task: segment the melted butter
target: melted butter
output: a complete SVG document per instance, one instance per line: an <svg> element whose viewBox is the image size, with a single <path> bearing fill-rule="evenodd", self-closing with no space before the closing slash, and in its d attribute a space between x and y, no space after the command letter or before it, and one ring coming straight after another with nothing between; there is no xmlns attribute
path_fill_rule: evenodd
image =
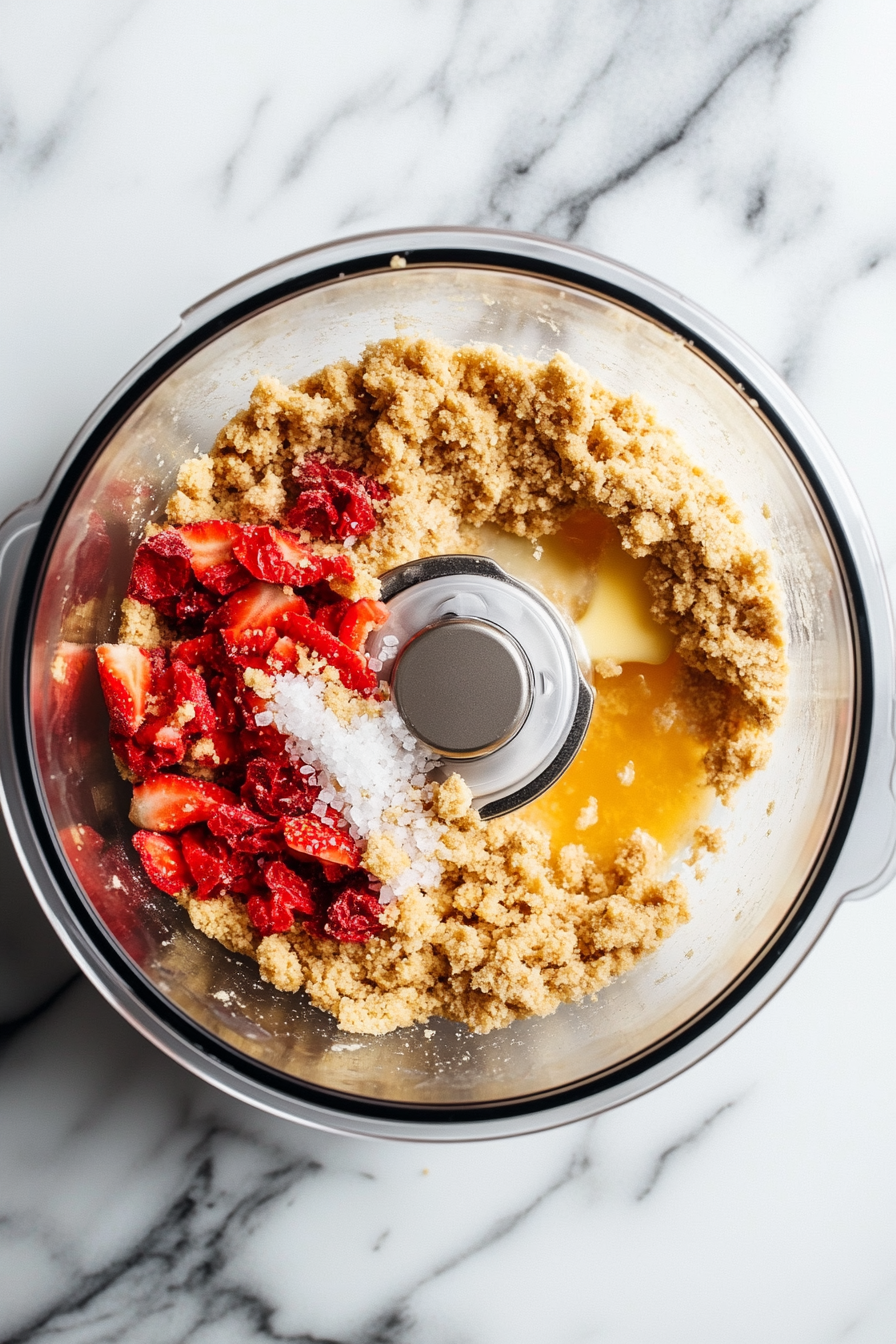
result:
<svg viewBox="0 0 896 1344"><path fill-rule="evenodd" d="M689 731L675 702L674 683L681 664L668 631L651 617L649 592L642 580L648 561L635 559L624 551L617 529L604 517L583 509L537 545L489 526L470 535L476 550L495 559L507 572L538 589L575 621L591 660L608 659L623 666L622 675L608 679L595 678L595 707L586 740L569 769L547 793L520 813L550 830L555 850L571 843L582 845L600 864L610 864L620 844L639 828L649 832L671 855L689 842L697 825L708 816L714 797L703 770L704 745Z"/></svg>
<svg viewBox="0 0 896 1344"><path fill-rule="evenodd" d="M636 559L624 551L619 536L615 535L607 538L601 554L591 599L585 612L576 623L592 661L606 658L620 664L632 663L663 664L675 648L670 630L654 621L650 609L650 593L642 580L649 561Z"/></svg>
<svg viewBox="0 0 896 1344"><path fill-rule="evenodd" d="M681 662L676 654L660 665L628 664L619 677L596 682L594 711L585 742L569 769L548 792L524 809L521 815L548 828L555 850L572 843L582 845L592 857L605 864L611 862L619 846L638 827L650 833L670 855L689 842L697 825L708 816L715 796L706 782L702 763L705 747L686 728L675 702L674 681Z"/></svg>

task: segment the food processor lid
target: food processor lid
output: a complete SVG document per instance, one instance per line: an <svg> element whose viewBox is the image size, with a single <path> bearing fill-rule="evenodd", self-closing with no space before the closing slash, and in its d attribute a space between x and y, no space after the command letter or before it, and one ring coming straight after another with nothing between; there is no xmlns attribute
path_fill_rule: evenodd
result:
<svg viewBox="0 0 896 1344"><path fill-rule="evenodd" d="M568 767L584 741L593 708L593 693L581 670L588 660L574 627L539 592L509 575L492 559L471 555L432 556L397 567L382 577L382 596L390 618L369 639L368 650L390 682L396 706L412 734L444 760L443 774L458 772L467 782L482 818L489 819L520 808L550 788Z"/></svg>

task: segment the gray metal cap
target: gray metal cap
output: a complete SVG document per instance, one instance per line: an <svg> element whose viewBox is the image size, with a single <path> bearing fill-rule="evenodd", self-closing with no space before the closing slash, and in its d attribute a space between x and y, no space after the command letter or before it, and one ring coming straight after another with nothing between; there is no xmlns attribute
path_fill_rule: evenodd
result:
<svg viewBox="0 0 896 1344"><path fill-rule="evenodd" d="M445 760L445 772L462 774L483 817L494 817L519 808L546 791L568 767L583 742L591 716L593 693L581 670L588 663L583 651L577 652L575 628L540 593L508 575L495 561L477 556L443 556L412 562L390 571L382 578L382 597L390 612L387 623L369 637L368 652L381 663L396 705L411 733Z"/></svg>
<svg viewBox="0 0 896 1344"><path fill-rule="evenodd" d="M477 758L495 751L514 737L528 717L533 698L533 675L525 654L513 636L488 621L449 615L419 632L401 649L394 666L391 686L393 699L407 726L424 744L451 759Z"/></svg>

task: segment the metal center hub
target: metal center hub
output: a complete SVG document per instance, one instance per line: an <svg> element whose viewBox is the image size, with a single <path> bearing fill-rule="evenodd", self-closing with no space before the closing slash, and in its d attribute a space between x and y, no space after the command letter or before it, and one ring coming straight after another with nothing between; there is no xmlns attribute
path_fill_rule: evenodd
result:
<svg viewBox="0 0 896 1344"><path fill-rule="evenodd" d="M511 740L526 721L533 699L533 681L528 659L515 639L504 630L488 621L465 617L449 616L421 630L407 643L396 662L392 680L392 698L410 731L425 744L447 758L471 758L485 756Z"/></svg>

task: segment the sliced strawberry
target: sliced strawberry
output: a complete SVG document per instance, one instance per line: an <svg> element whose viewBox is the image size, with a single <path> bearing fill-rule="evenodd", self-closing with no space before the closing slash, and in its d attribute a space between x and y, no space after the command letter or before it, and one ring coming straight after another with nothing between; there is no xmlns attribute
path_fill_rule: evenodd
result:
<svg viewBox="0 0 896 1344"><path fill-rule="evenodd" d="M367 942L370 938L382 935L381 907L377 896L367 887L351 879L328 907L323 931L334 940L345 942Z"/></svg>
<svg viewBox="0 0 896 1344"><path fill-rule="evenodd" d="M219 520L184 525L177 529L179 535L189 550L191 567L195 576L201 580L207 571L220 565L234 560L232 543L240 534L241 529L238 524Z"/></svg>
<svg viewBox="0 0 896 1344"><path fill-rule="evenodd" d="M268 654L278 639L277 631L271 625L261 629L250 629L235 636L231 630L225 629L221 631L225 652L232 663L243 668L251 666L264 668Z"/></svg>
<svg viewBox="0 0 896 1344"><path fill-rule="evenodd" d="M297 853L305 854L323 861L356 870L360 863L360 854L355 844L345 832L338 832L315 817L307 816L288 819L284 825L284 835L287 845Z"/></svg>
<svg viewBox="0 0 896 1344"><path fill-rule="evenodd" d="M192 885L190 874L184 861L180 843L176 839L147 830L140 830L132 838L132 843L137 851L149 879L157 888L170 895L178 895L183 889Z"/></svg>
<svg viewBox="0 0 896 1344"><path fill-rule="evenodd" d="M313 616L314 621L335 636L340 638L340 626L343 619L351 609L353 604L347 600L339 600L318 607Z"/></svg>
<svg viewBox="0 0 896 1344"><path fill-rule="evenodd" d="M153 604L179 598L192 582L191 555L189 549L175 528L164 530L145 541L138 547L134 561L127 595L137 600Z"/></svg>
<svg viewBox="0 0 896 1344"><path fill-rule="evenodd" d="M251 581L251 574L234 558L232 543L239 537L242 530L238 524L217 520L187 525L179 529L180 535L190 550L193 573L205 587L220 595L231 594Z"/></svg>
<svg viewBox="0 0 896 1344"><path fill-rule="evenodd" d="M230 790L215 784L171 774L155 774L134 789L129 818L135 826L152 831L177 832L188 826L207 820L221 804L236 804L237 798Z"/></svg>
<svg viewBox="0 0 896 1344"><path fill-rule="evenodd" d="M208 622L207 629L228 629L231 638L235 640L248 631L263 631L268 627L277 628L287 616L307 615L307 604L299 595L285 593L283 587L274 583L255 581L228 598Z"/></svg>
<svg viewBox="0 0 896 1344"><path fill-rule="evenodd" d="M385 605L378 601L368 598L362 598L351 605L341 621L338 632L339 639L350 648L358 651L362 650L371 631L382 626L388 618L389 612Z"/></svg>
<svg viewBox="0 0 896 1344"><path fill-rule="evenodd" d="M329 664L337 670L344 685L348 688L366 694L373 692L378 684L376 676L370 671L363 655L350 648L307 616L290 613L284 621L285 632L291 637L304 644L318 654Z"/></svg>
<svg viewBox="0 0 896 1344"><path fill-rule="evenodd" d="M234 555L254 575L269 582L304 587L333 578L349 580L353 577L353 568L345 555L330 557L319 555L303 544L295 534L269 526L243 527L240 538L234 543Z"/></svg>
<svg viewBox="0 0 896 1344"><path fill-rule="evenodd" d="M133 645L117 644L99 645L96 651L100 680L113 731L124 736L132 736L143 722L152 680L152 662L143 650Z"/></svg>

